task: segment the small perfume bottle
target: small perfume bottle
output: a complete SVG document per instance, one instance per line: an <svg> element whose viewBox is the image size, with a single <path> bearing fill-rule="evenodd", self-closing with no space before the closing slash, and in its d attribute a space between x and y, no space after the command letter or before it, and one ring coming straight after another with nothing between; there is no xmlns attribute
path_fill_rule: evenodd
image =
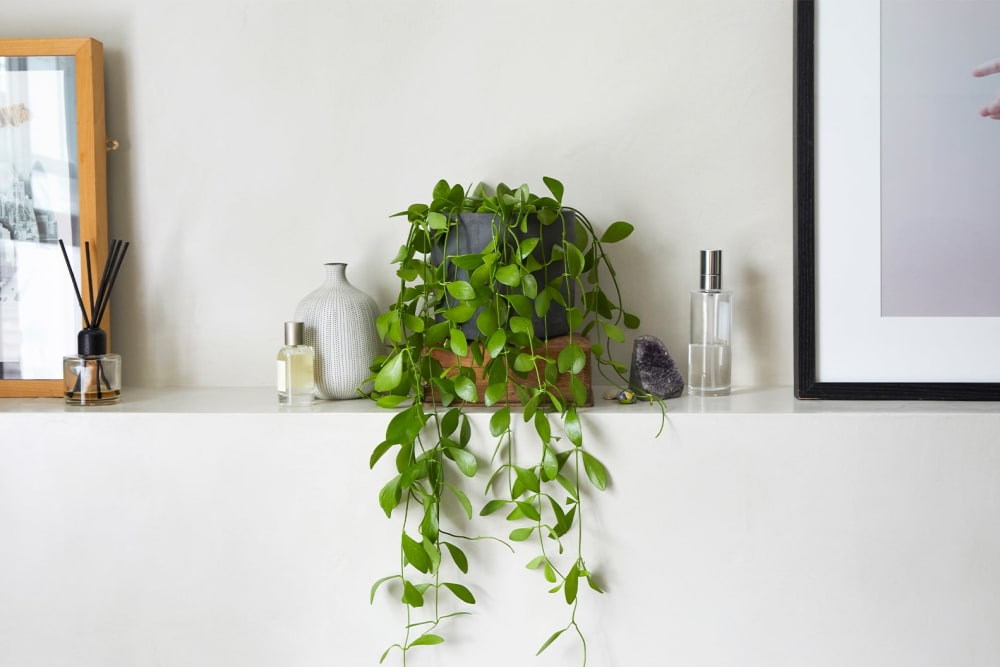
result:
<svg viewBox="0 0 1000 667"><path fill-rule="evenodd" d="M64 396L66 404L79 405L97 405L118 402L121 396L121 355L107 353L107 335L101 328L89 327L80 331L78 335L78 355L64 357L63 367L64 375Z"/></svg>
<svg viewBox="0 0 1000 667"><path fill-rule="evenodd" d="M727 396L731 389L731 354L732 292L722 290L722 250L702 250L700 257L701 272L700 288L691 293L691 307L688 381L690 394L704 396Z"/></svg>
<svg viewBox="0 0 1000 667"><path fill-rule="evenodd" d="M285 322L284 337L285 344L279 351L277 357L277 387L279 404L293 406L305 406L314 404L314 351L312 347L303 344L304 336L304 322Z"/></svg>

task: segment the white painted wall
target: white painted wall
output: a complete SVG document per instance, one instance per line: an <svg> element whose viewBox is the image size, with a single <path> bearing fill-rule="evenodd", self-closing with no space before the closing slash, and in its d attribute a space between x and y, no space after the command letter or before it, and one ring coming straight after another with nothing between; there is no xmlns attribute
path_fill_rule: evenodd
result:
<svg viewBox="0 0 1000 667"><path fill-rule="evenodd" d="M436 179L540 184L543 174L563 179L570 201L603 226L623 217L637 225L638 233L615 254L631 308L643 317L642 332L658 336L686 364L689 290L696 286L698 249L711 246L725 249L727 284L739 297L733 382L741 386L791 383L791 117L792 1L784 0L662 1L408 0L36 0L3 7L5 37L91 35L105 43L108 132L123 146L109 165L110 232L133 243L113 304L113 346L123 354L126 385L169 386L270 385L274 351L299 299L321 282L324 261L347 261L351 280L385 305L395 287L390 261L405 231L388 215L426 198Z"/></svg>

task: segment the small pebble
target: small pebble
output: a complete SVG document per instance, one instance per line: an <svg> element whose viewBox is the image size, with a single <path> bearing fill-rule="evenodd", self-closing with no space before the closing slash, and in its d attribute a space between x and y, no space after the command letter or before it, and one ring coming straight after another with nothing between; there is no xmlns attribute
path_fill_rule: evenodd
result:
<svg viewBox="0 0 1000 667"><path fill-rule="evenodd" d="M632 404L636 402L636 397L634 393L630 391L626 390L620 390L617 395L617 399L620 404Z"/></svg>

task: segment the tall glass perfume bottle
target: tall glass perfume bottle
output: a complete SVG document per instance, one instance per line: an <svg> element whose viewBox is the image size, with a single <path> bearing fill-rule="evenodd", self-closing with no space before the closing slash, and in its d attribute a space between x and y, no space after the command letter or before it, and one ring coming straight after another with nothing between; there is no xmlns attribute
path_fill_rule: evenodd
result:
<svg viewBox="0 0 1000 667"><path fill-rule="evenodd" d="M284 337L284 345L277 354L277 388L279 404L293 406L306 406L313 405L315 384L314 377L315 357L313 348L304 344L304 322L285 322Z"/></svg>
<svg viewBox="0 0 1000 667"><path fill-rule="evenodd" d="M727 396L731 389L731 352L732 292L722 290L722 250L702 250L700 257L701 272L699 289L691 293L690 335L688 380L690 394L704 396Z"/></svg>

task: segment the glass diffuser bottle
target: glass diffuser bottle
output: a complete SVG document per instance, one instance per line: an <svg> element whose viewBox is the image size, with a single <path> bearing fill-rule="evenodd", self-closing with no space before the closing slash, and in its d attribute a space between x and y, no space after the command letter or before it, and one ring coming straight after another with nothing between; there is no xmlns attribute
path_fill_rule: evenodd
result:
<svg viewBox="0 0 1000 667"><path fill-rule="evenodd" d="M84 406L114 403L121 399L121 356L108 353L107 334L100 326L107 309L112 291L129 245L128 242L113 240L95 296L89 242L84 243L87 271L87 286L89 290L89 315L62 239L59 243L82 312L85 328L79 331L77 355L64 356L63 363L64 397L67 404Z"/></svg>
<svg viewBox="0 0 1000 667"><path fill-rule="evenodd" d="M81 330L78 335L78 355L64 357L63 365L64 381L64 396L67 403L77 405L105 404L116 402L121 398L121 355L107 353L107 335L102 329L93 327Z"/></svg>
<svg viewBox="0 0 1000 667"><path fill-rule="evenodd" d="M691 292L690 334L688 380L690 394L704 396L727 396L731 389L731 354L732 292L722 290L722 250L702 250L700 257L701 272L699 289Z"/></svg>
<svg viewBox="0 0 1000 667"><path fill-rule="evenodd" d="M315 382L314 378L315 360L314 348L304 344L304 323L299 321L285 322L284 337L284 345L277 354L277 390L279 404L293 406L305 406L314 404Z"/></svg>

